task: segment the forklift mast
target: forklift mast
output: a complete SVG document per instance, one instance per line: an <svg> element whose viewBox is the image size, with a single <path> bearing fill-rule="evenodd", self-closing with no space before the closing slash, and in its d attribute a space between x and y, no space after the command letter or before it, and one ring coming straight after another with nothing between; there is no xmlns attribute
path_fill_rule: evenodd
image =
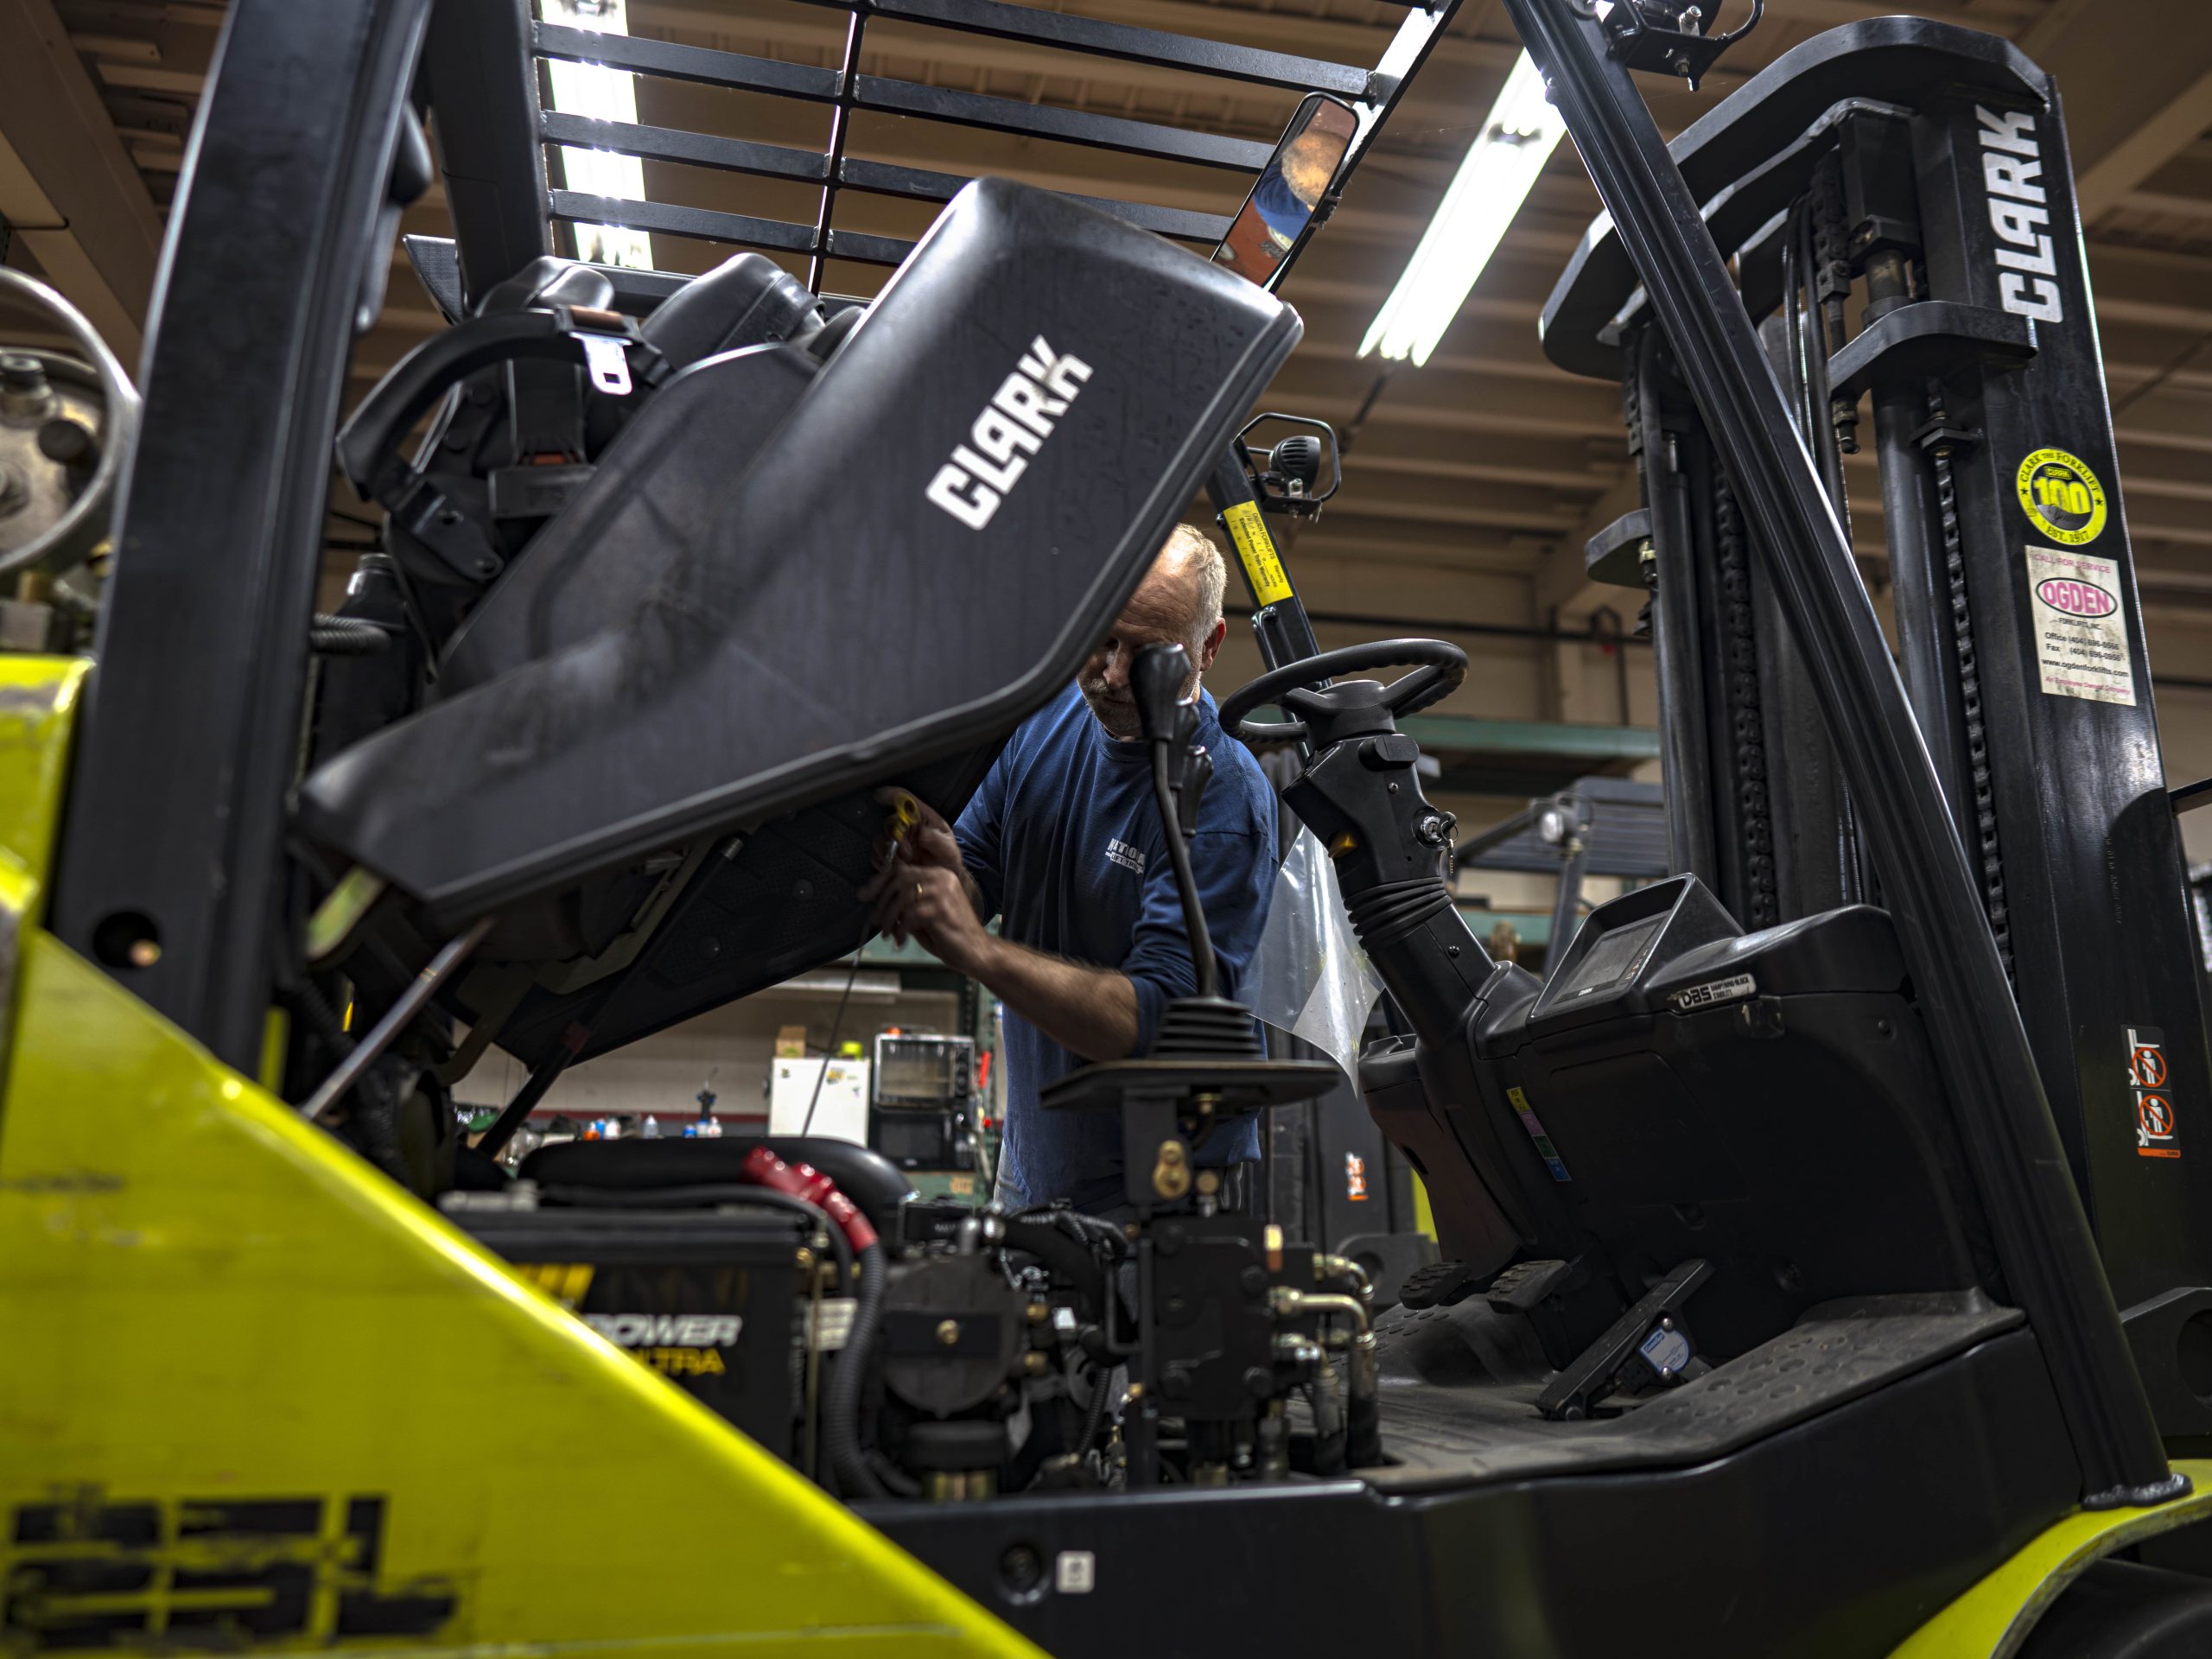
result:
<svg viewBox="0 0 2212 1659"><path fill-rule="evenodd" d="M2163 1328L2189 1316L2166 1293L2212 1280L2212 1170L2190 1142L2190 1109L2210 1093L2202 995L2175 814L2163 781L2151 678L2059 97L2052 79L1992 38L1920 20L1888 19L1828 35L1787 55L1675 143L1675 154L1720 247L1735 254L1742 304L1768 344L1792 415L1847 528L1840 457L1856 447L1860 401L1870 396L1900 672L2022 1016L2118 1300ZM1546 350L1563 367L1623 378L1648 506L1592 544L1601 575L1650 584L1664 723L1679 858L1709 880L1750 926L1824 907L1851 896L1850 813L1836 811L1834 753L1817 730L1758 779L1745 762L1763 734L1740 702L1715 710L1713 684L1765 698L1766 755L1774 755L1778 700L1794 708L1803 674L1757 559L1746 568L1732 490L1616 241L1599 235L1585 245L1546 307ZM1771 817L1774 896L1745 873L1763 847L1755 809L1764 795ZM2167 1427L2212 1430L2212 1412L2177 1401Z"/></svg>

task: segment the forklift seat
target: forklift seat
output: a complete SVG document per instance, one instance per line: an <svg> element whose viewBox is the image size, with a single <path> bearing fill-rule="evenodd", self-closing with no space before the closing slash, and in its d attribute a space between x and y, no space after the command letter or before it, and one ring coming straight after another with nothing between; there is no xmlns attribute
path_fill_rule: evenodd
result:
<svg viewBox="0 0 2212 1659"><path fill-rule="evenodd" d="M1301 330L1294 312L1231 274L1110 216L1047 192L989 179L965 188L826 363L790 343L712 355L664 383L601 455L594 476L484 601L448 652L435 702L317 766L300 791L300 826L338 857L376 872L444 929L743 830L749 839L725 872L728 901L686 907L700 938L666 940L648 975L713 980L718 1001L850 950L867 922L850 890L868 874L878 783L902 782L942 810L957 811L1011 728L1071 677ZM683 308L661 327L690 328Z"/></svg>

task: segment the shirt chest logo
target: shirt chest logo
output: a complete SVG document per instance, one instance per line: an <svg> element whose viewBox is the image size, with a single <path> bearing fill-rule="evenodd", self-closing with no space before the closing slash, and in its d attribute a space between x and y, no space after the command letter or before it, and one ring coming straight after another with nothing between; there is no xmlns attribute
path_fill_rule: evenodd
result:
<svg viewBox="0 0 2212 1659"><path fill-rule="evenodd" d="M1118 838L1111 838L1105 855L1109 861L1141 876L1146 868L1146 856L1142 850Z"/></svg>

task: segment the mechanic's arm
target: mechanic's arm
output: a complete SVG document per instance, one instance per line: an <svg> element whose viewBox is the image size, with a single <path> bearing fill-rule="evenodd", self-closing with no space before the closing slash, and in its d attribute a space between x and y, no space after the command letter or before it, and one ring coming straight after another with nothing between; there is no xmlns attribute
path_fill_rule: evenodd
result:
<svg viewBox="0 0 2212 1659"><path fill-rule="evenodd" d="M862 893L874 900L879 929L899 940L911 933L950 968L976 980L1058 1044L1091 1062L1124 1058L1135 1051L1141 1033L1139 995L1131 978L1117 971L1079 964L989 934L979 903L971 895L975 879L963 869L899 861L887 868Z"/></svg>

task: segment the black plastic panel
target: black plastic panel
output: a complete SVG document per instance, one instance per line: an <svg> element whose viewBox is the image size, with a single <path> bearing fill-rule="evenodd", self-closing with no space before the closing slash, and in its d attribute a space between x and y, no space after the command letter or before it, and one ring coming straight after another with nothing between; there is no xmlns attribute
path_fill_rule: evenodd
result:
<svg viewBox="0 0 2212 1659"><path fill-rule="evenodd" d="M610 447L574 517L592 546L583 565L640 571L636 587L603 601L604 630L461 694L321 766L302 790L301 821L311 834L454 920L705 835L759 821L996 740L1065 682L1137 581L1238 419L1298 340L1300 324L1281 303L1194 255L1066 200L1001 180L964 190L763 449L732 456L705 416L651 443L640 420ZM931 500L931 486L1039 340L1085 365L1064 413L979 529Z"/></svg>
<svg viewBox="0 0 2212 1659"><path fill-rule="evenodd" d="M1887 916L1861 906L1741 937L1693 878L1679 878L1601 906L1529 1011L1485 1028L1477 1045L1523 1112L1514 1160L1527 1182L1545 1181L1579 1228L1601 1243L1625 1292L1694 1256L1712 1261L1716 1272L1690 1303L1687 1322L1703 1351L1736 1353L1773 1337L1811 1306L1840 1297L1968 1290L1992 1276L1980 1216L1918 1012L1904 993L1903 962ZM1539 1125L1557 1166L1529 1155Z"/></svg>
<svg viewBox="0 0 2212 1659"><path fill-rule="evenodd" d="M1695 1466L1566 1478L1468 1480L1459 1490L1389 1499L1356 1480L1141 1495L1059 1495L969 1505L866 1504L869 1522L1060 1659L1120 1659L1129 1653L1363 1653L1385 1649L1395 1659L1633 1654L1656 1659L1858 1659L1885 1653L2072 1504L2079 1477L2032 1338L2017 1331ZM1017 1545L1044 1558L1046 1588L1020 1599L1004 1589L1000 1564ZM1096 1590L1079 1596L1053 1591L1052 1566L1063 1550L1091 1554ZM1395 1389L1385 1389L1383 1428L1388 1450ZM1166 1602L1163 1586L1194 1586Z"/></svg>

